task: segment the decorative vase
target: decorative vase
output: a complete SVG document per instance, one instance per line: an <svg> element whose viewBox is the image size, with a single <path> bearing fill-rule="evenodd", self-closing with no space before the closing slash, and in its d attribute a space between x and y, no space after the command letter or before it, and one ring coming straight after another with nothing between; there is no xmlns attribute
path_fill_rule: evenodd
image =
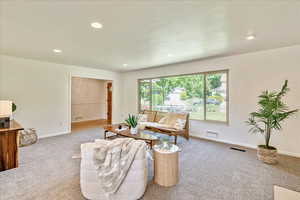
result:
<svg viewBox="0 0 300 200"><path fill-rule="evenodd" d="M135 128L131 127L130 131L132 135L133 134L134 135L138 133L138 127L133 127Z"/></svg>
<svg viewBox="0 0 300 200"><path fill-rule="evenodd" d="M277 150L276 148L272 149L268 149L264 147L260 146L258 146L257 153L258 160L259 160L267 164L276 164L277 162Z"/></svg>
<svg viewBox="0 0 300 200"><path fill-rule="evenodd" d="M10 121L14 120L14 113L12 113L12 115L10 117Z"/></svg>

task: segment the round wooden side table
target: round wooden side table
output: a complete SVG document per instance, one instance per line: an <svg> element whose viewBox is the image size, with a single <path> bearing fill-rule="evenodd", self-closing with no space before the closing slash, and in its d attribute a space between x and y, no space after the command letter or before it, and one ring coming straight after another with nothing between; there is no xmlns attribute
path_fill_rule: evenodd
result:
<svg viewBox="0 0 300 200"><path fill-rule="evenodd" d="M173 186L177 184L179 180L179 161L178 156L179 148L178 146L170 143L168 148L166 148L161 145L156 145L153 147L154 155L154 183L155 183L162 186L168 187Z"/></svg>

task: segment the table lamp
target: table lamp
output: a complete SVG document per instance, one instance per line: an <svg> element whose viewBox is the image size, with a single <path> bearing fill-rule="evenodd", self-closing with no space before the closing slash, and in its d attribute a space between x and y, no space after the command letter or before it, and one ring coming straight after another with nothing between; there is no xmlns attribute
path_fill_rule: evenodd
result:
<svg viewBox="0 0 300 200"><path fill-rule="evenodd" d="M2 100L0 100L0 128L9 128L10 126L10 117L12 114L12 101Z"/></svg>

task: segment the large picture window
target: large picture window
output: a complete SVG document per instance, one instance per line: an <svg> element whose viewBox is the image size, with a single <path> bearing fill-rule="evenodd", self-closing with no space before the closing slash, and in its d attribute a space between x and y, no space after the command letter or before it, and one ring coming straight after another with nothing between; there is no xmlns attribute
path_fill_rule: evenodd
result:
<svg viewBox="0 0 300 200"><path fill-rule="evenodd" d="M219 71L177 76L143 79L139 80L139 110L146 110L165 111L174 112L190 112L190 119L213 121L228 122L228 102L227 97L228 91L227 87L228 83L228 70L224 71Z"/></svg>

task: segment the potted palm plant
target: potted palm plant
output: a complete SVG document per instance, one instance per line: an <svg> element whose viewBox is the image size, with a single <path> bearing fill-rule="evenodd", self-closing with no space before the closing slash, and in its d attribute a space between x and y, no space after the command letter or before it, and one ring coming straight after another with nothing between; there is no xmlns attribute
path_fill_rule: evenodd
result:
<svg viewBox="0 0 300 200"><path fill-rule="evenodd" d="M267 90L262 93L259 97L258 106L259 104L259 111L250 113L250 117L246 123L251 126L249 132L260 133L264 135L265 139L265 145L258 145L257 155L258 159L268 164L273 164L277 163L277 149L270 145L270 141L271 135L273 130L281 130L283 121L298 111L297 109L293 110L289 110L287 106L283 101L282 98L286 95L289 90L288 85L287 79L279 92L270 92Z"/></svg>
<svg viewBox="0 0 300 200"><path fill-rule="evenodd" d="M129 114L127 119L125 121L130 128L131 135L132 134L137 134L138 130L137 126L138 124L138 117L134 115L131 115Z"/></svg>

